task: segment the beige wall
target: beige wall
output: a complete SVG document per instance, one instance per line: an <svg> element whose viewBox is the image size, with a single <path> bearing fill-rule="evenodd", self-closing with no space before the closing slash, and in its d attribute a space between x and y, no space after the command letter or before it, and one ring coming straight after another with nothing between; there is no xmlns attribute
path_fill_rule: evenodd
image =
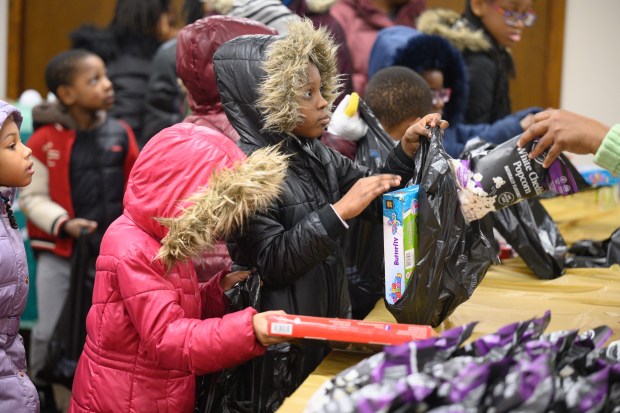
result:
<svg viewBox="0 0 620 413"><path fill-rule="evenodd" d="M562 78L561 107L595 118L608 124L620 123L620 23L617 18L620 14L620 0L598 0L594 1L574 0L567 0Z"/></svg>

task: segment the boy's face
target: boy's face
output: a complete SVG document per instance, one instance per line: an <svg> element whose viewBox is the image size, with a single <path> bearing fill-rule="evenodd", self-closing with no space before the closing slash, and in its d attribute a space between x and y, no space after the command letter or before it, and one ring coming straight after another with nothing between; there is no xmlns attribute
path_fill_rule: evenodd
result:
<svg viewBox="0 0 620 413"><path fill-rule="evenodd" d="M330 116L326 110L328 103L323 97L321 93L322 86L320 74L318 69L315 64L310 63L308 69L308 82L304 87L303 96L300 109L303 120L293 131L295 135L306 138L319 138L330 121Z"/></svg>
<svg viewBox="0 0 620 413"><path fill-rule="evenodd" d="M11 115L2 125L0 129L0 185L12 187L23 187L29 185L32 179L33 172L33 163L30 159L32 151L21 142L19 130Z"/></svg>
<svg viewBox="0 0 620 413"><path fill-rule="evenodd" d="M111 81L107 77L105 64L98 56L90 55L78 61L78 66L71 85L61 86L59 89L59 96L64 104L69 107L75 106L89 111L106 110L111 109L114 103L114 92Z"/></svg>
<svg viewBox="0 0 620 413"><path fill-rule="evenodd" d="M526 16L532 12L532 0L472 0L471 6L474 13L480 17L485 27L500 45L507 47L513 46L521 40L521 33L525 25Z"/></svg>

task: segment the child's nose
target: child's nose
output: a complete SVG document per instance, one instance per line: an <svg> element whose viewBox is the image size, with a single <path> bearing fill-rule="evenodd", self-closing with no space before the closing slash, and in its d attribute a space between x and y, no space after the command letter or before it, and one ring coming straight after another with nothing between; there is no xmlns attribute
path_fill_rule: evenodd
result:
<svg viewBox="0 0 620 413"><path fill-rule="evenodd" d="M319 109L322 110L326 108L328 104L328 102L321 94L320 97L318 104Z"/></svg>

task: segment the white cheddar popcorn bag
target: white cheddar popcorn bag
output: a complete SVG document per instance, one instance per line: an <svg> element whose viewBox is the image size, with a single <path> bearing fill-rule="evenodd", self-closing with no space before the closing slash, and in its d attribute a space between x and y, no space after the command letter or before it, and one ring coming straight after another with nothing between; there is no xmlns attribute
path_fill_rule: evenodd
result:
<svg viewBox="0 0 620 413"><path fill-rule="evenodd" d="M518 148L516 144L520 134L489 151L480 153L470 159L464 160L451 160L450 165L456 177L457 184L459 188L459 199L465 218L470 222L481 218L490 212L496 211L525 199L535 197L546 191L550 191L562 195L572 194L589 186L570 161L561 154L547 170L542 165L546 152L534 159L529 159L528 155L536 141L532 142L523 148Z"/></svg>

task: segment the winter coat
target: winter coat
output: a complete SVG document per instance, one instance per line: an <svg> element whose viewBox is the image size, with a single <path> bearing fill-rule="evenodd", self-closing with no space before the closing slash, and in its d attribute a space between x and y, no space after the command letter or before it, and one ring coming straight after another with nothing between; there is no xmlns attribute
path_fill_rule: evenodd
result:
<svg viewBox="0 0 620 413"><path fill-rule="evenodd" d="M264 283L261 294L261 310L282 309L288 313L324 317L350 317L350 306L340 238L346 229L331 205L338 201L358 179L371 174L366 168L355 166L353 162L323 145L319 140L295 137L292 132L301 119L299 103L306 79L309 60L316 62L322 81L324 97L331 106L336 96L337 70L335 47L325 29L314 30L310 21L290 25L287 37L245 36L231 40L220 47L214 56L214 66L221 98L228 117L240 136L239 146L248 155L258 149L282 143L280 150L291 156L291 165L284 184L284 193L267 213L258 214L249 221L247 226L231 240L230 251L236 264L257 268ZM386 170L402 175L404 184L413 174L413 162L398 145L388 159ZM320 360L322 349L316 351L305 348L306 358L301 378L307 376ZM379 198L367 211L376 219L380 219L381 202Z"/></svg>
<svg viewBox="0 0 620 413"><path fill-rule="evenodd" d="M208 127L218 130L235 142L239 139L237 132L230 124L224 111L217 88L215 76L213 69L213 55L219 46L229 40L245 34L278 34L275 30L253 20L224 16L212 16L197 21L181 30L177 37L177 73L187 90L187 95L191 113L184 121Z"/></svg>
<svg viewBox="0 0 620 413"><path fill-rule="evenodd" d="M443 140L446 151L450 156L457 158L462 152L467 141L474 137L479 137L491 143L499 144L523 132L520 122L527 114L540 112L541 108L533 107L506 116L492 123L472 124L464 123L468 87L467 82L467 72L460 52L445 39L439 36L425 34L411 28L403 26L395 26L380 30L378 34L369 59L369 78L373 77L379 70L386 67L399 65L411 68L420 74L429 69L438 69L444 74L444 86L452 90L450 101L445 105L443 118L450 122L450 127L445 130Z"/></svg>
<svg viewBox="0 0 620 413"><path fill-rule="evenodd" d="M218 130L235 142L240 138L228 120L222 106L216 84L212 61L213 55L220 45L231 39L244 34L277 34L275 30L255 21L247 19L227 16L212 16L197 21L187 26L180 31L177 37L177 72L188 92L187 97L192 113L183 121L213 128ZM224 241L220 241L214 246L213 250L206 253L204 257L196 263L201 277L226 269L230 270L232 263Z"/></svg>
<svg viewBox="0 0 620 413"><path fill-rule="evenodd" d="M176 57L177 39L173 38L161 45L153 58L150 72L146 87L145 106L141 136L137 137L140 148L144 147L150 138L165 128L182 121L185 114L185 94L178 82L176 70Z"/></svg>
<svg viewBox="0 0 620 413"><path fill-rule="evenodd" d="M63 223L76 217L98 221L96 236L90 237L96 252L103 234L112 221L121 215L123 194L129 173L138 154L138 149L131 129L123 122L111 118L101 111L91 130L77 130L75 122L60 103L45 103L33 108L33 122L38 126L26 145L31 148L35 172L31 184L20 191L20 203L26 217L31 244L34 249L51 251L62 257L68 257L72 254L73 240L60 232Z"/></svg>
<svg viewBox="0 0 620 413"><path fill-rule="evenodd" d="M388 14L376 7L372 0L340 0L330 8L330 14L338 21L344 30L353 63L353 89L363 97L368 79L368 59L378 31L397 24L416 27L416 19L426 7L426 0L411 0L401 7L395 17L391 18Z"/></svg>
<svg viewBox="0 0 620 413"><path fill-rule="evenodd" d="M25 413L26 412L35 413L39 411L39 402L37 390L26 374L26 354L22 338L19 333L20 319L26 305L28 295L29 283L27 260L23 242L19 230L11 227L4 203L0 201L0 411L5 412ZM15 196L15 188L0 187L1 195L13 203Z"/></svg>
<svg viewBox="0 0 620 413"><path fill-rule="evenodd" d="M418 28L421 32L444 37L463 53L463 57L467 68L469 90L464 121L469 124L486 123L491 123L512 113L509 92L509 79L514 76L514 64L509 50L499 45L485 28L479 18L470 11L461 16L452 10L432 9L422 14L418 22Z"/></svg>
<svg viewBox="0 0 620 413"><path fill-rule="evenodd" d="M98 261L92 306L87 318L87 338L75 375L69 412L193 412L196 376L233 366L263 353L266 349L256 341L251 320L256 311L250 308L226 315L226 302L220 283L225 273L221 272L206 283L199 284L189 258L199 255L211 242L215 225L227 225L234 219L247 219L236 214L227 215L212 201L231 199L230 193L217 193L217 188L225 190L248 186L255 188L255 192L264 192L265 204L272 202L275 195L272 185L258 184L242 178L236 183L234 176L216 186L213 171L229 168L244 159L244 155L235 144L215 130L182 122L164 130L150 140L141 153L131 173L124 201L124 214L110 226L104 237ZM279 185L284 173L273 174L251 165L255 174L265 174ZM229 202L235 207L244 208L249 196L243 193ZM280 158L269 162L282 169ZM205 184L216 189L203 191Z"/></svg>

